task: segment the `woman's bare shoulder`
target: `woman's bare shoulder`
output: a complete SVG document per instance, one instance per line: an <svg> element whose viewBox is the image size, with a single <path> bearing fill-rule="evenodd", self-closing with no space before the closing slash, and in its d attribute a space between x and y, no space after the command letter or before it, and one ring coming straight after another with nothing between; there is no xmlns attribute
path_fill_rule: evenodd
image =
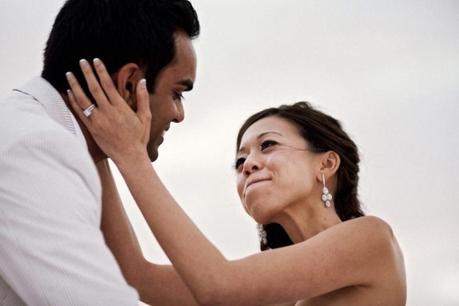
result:
<svg viewBox="0 0 459 306"><path fill-rule="evenodd" d="M406 290L403 257L391 227L386 221L374 216L365 216L345 221L333 226L304 242L303 257L307 257L305 264L309 268L308 272L314 275L313 279L316 283L315 292L332 292L341 288L352 287L360 288L372 296L384 296L396 292L397 297L403 300ZM320 261L314 259L322 254Z"/></svg>
<svg viewBox="0 0 459 306"><path fill-rule="evenodd" d="M341 228L336 228L337 232L344 236L345 235L349 240L353 240L359 248L366 249L371 248L380 254L379 258L383 255L401 257L401 252L399 246L391 226L384 220L375 216L362 216L364 217L355 218L344 222L337 226Z"/></svg>
<svg viewBox="0 0 459 306"><path fill-rule="evenodd" d="M348 220L340 224L341 230L344 230L358 233L359 235L370 236L375 239L380 238L389 243L396 238L390 225L384 220L378 217L374 216L364 216Z"/></svg>
<svg viewBox="0 0 459 306"><path fill-rule="evenodd" d="M311 249L325 252L332 250L339 253L342 258L352 258L362 266L371 269L377 266L386 265L392 265L403 260L401 252L391 226L387 222L380 218L375 216L364 216L345 221L333 226L304 242L304 251L308 253Z"/></svg>
<svg viewBox="0 0 459 306"><path fill-rule="evenodd" d="M380 229L387 228L385 229L390 229L390 225L384 220L379 217L371 215L366 215L368 216L364 216L356 218L351 219L343 222L342 224L359 224L359 226L373 226L380 227Z"/></svg>
<svg viewBox="0 0 459 306"><path fill-rule="evenodd" d="M363 252L368 252L371 256L371 260L375 268L374 272L381 269L384 279L378 278L377 283L382 281L394 285L400 289L405 289L405 272L403 254L391 227L387 222L380 218L375 216L364 216L347 221L342 223L343 228L347 226L351 233L357 233L354 235L360 239L359 246ZM376 273L372 275L378 275Z"/></svg>
<svg viewBox="0 0 459 306"><path fill-rule="evenodd" d="M313 238L310 240L315 240L314 247L321 246L321 245L328 246L340 251L343 256L348 256L359 260L362 266L366 266L371 269L378 266L399 265L399 262L403 262L402 254L395 236L391 227L387 222L380 218L375 216L364 216L345 221L332 227Z"/></svg>

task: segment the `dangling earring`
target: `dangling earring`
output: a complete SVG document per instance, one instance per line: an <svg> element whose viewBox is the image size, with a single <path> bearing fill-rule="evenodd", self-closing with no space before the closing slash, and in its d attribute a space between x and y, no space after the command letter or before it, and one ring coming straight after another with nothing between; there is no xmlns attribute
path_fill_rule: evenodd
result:
<svg viewBox="0 0 459 306"><path fill-rule="evenodd" d="M325 177L323 173L322 174L322 178L323 184L322 195L321 199L323 202L325 207L328 208L331 206L331 202L333 198L328 189L326 186Z"/></svg>
<svg viewBox="0 0 459 306"><path fill-rule="evenodd" d="M260 241L262 242L260 243L267 244L267 234L265 230L264 229L262 224L257 224L257 227Z"/></svg>

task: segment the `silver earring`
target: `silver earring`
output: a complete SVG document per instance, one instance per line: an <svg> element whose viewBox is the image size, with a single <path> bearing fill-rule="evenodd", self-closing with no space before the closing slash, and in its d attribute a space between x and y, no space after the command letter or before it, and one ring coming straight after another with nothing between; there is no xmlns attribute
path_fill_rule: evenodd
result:
<svg viewBox="0 0 459 306"><path fill-rule="evenodd" d="M333 198L328 189L326 186L325 177L325 176L322 172L322 178L323 184L322 195L321 199L323 202L325 207L328 208L331 206L331 202Z"/></svg>
<svg viewBox="0 0 459 306"><path fill-rule="evenodd" d="M257 227L260 241L264 244L267 244L267 234L265 230L264 229L262 224L257 224Z"/></svg>

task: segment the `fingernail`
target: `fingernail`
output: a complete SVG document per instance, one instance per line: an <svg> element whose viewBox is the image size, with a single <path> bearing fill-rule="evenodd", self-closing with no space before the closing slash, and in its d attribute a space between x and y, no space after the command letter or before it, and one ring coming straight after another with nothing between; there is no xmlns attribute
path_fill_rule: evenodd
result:
<svg viewBox="0 0 459 306"><path fill-rule="evenodd" d="M143 89L147 89L146 83L146 79L141 79L140 84Z"/></svg>
<svg viewBox="0 0 459 306"><path fill-rule="evenodd" d="M101 65L101 60L98 58L94 58L93 61L94 65L98 66Z"/></svg>
<svg viewBox="0 0 459 306"><path fill-rule="evenodd" d="M81 59L80 61L80 65L87 67L88 65L88 63L86 59Z"/></svg>
<svg viewBox="0 0 459 306"><path fill-rule="evenodd" d="M66 76L68 80L69 78L69 81L72 77L74 75L70 72L66 72Z"/></svg>
<svg viewBox="0 0 459 306"><path fill-rule="evenodd" d="M70 89L68 89L67 92L68 99L69 99L71 103L74 98L72 93Z"/></svg>

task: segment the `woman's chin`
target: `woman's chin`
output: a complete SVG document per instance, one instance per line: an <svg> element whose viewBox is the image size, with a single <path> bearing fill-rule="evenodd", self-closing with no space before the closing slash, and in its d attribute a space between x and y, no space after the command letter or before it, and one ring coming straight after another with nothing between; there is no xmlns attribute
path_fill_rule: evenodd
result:
<svg viewBox="0 0 459 306"><path fill-rule="evenodd" d="M257 203L252 203L252 205L248 206L247 205L247 210L248 214L252 217L253 220L260 224L266 224L270 223L270 220L272 220L273 213L267 210L267 207L262 204L264 203L259 202Z"/></svg>

